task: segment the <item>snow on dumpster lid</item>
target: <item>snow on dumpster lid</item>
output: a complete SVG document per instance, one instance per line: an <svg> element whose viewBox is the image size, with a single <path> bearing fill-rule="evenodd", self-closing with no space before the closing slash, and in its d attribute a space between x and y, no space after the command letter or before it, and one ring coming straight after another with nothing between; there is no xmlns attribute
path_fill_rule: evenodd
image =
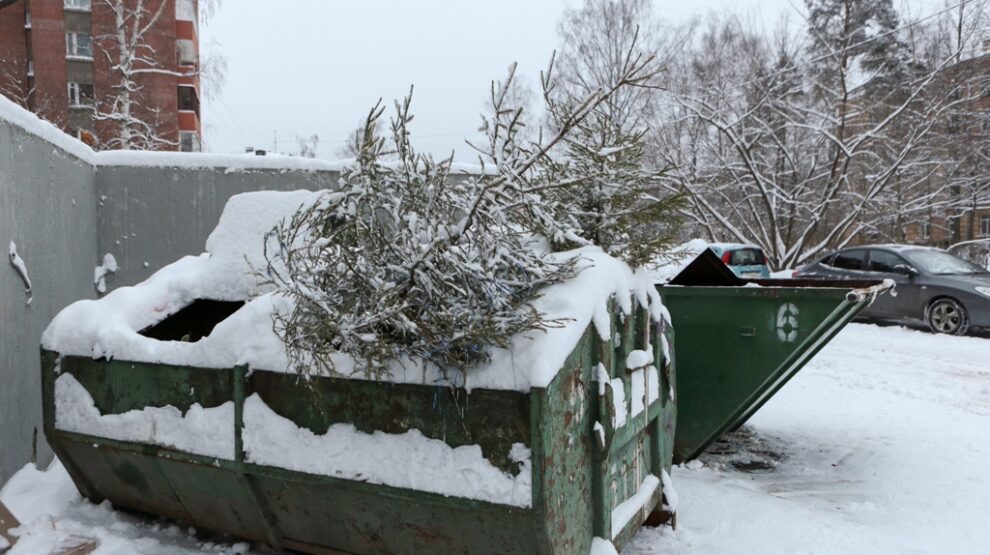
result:
<svg viewBox="0 0 990 555"><path fill-rule="evenodd" d="M59 354L211 368L227 368L245 363L256 369L290 371L282 343L272 330L272 314L292 310L291 301L266 289L254 272L265 268L263 249L264 235L282 219L290 217L298 208L317 199L321 192L298 191L292 192L255 192L236 195L229 200L217 226L206 242L206 254L187 256L167 266L135 286L117 288L99 300L80 300L61 311L42 335L42 346ZM604 341L610 339L608 301L614 295L619 308L628 315L635 303L650 309L654 319L668 318L649 274L632 271L626 264L591 246L552 255L579 258L580 273L573 279L546 288L533 305L549 319L564 321L560 327L523 333L513 338L509 349L493 349L491 361L470 371L461 387L525 391L548 385L591 323ZM199 299L247 301L245 305L215 326L210 334L197 341L160 341L139 333ZM389 380L398 383L446 383L440 372L411 361L394 365ZM342 353L335 366L343 374L365 379L351 359Z"/></svg>

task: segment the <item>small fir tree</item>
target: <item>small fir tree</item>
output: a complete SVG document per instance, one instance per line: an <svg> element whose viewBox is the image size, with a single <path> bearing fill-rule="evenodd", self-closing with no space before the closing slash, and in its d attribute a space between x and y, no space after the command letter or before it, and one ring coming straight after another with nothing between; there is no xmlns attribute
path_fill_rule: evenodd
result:
<svg viewBox="0 0 990 555"><path fill-rule="evenodd" d="M387 379L390 363L411 361L432 364L448 374L461 371L487 359L491 346L507 347L512 336L524 331L544 329L561 323L547 320L532 305L544 287L574 276L576 258L552 254L540 238L589 244L574 216L566 215L571 198L557 192L584 180L579 166L554 161L553 149L572 151L582 140L581 123L619 89L646 84L654 77L651 59L632 57L611 86L593 92L557 114L555 134L546 140L522 140L521 133L525 128L523 108L509 106L515 66L505 81L492 83L491 108L483 118L486 145L471 145L478 151L482 171L469 175L452 175L452 157L439 161L416 151L410 142L411 94L397 104L390 126L391 146L377 132L384 110L380 101L367 115L354 165L342 175L339 188L322 194L268 234L265 247L267 266L263 275L277 292L293 301L293 309L275 316L275 331L285 343L289 360L299 372L337 373L333 356L341 352L356 360L359 371ZM545 99L550 97L552 65L543 77ZM555 181L563 167L576 176L565 182Z"/></svg>

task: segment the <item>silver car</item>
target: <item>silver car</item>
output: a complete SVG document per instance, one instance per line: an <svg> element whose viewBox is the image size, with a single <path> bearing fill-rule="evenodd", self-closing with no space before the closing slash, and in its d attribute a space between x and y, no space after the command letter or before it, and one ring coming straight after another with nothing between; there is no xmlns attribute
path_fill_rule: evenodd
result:
<svg viewBox="0 0 990 555"><path fill-rule="evenodd" d="M896 284L895 294L882 295L862 313L863 317L883 320L904 321L922 321L932 332L959 335L963 335L971 328L990 328L990 272L940 249L905 245L870 245L844 249L826 256L798 270L793 276L801 278L892 279Z"/></svg>

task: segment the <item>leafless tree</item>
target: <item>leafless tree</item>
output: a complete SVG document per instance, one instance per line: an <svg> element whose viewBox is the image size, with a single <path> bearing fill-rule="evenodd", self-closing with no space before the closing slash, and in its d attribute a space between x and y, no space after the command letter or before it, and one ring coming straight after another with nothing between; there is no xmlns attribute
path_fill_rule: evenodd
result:
<svg viewBox="0 0 990 555"><path fill-rule="evenodd" d="M953 112L972 100L972 91L948 71L957 62L958 45L921 64L906 52L902 35L906 26L881 5L849 0L817 0L809 3L808 33L802 35L783 22L771 36L758 35L733 18L711 24L693 45L692 52L680 66L669 98L671 119L663 138L668 161L673 167L668 184L689 195L688 217L712 238L756 243L765 250L774 268L794 267L825 250L843 246L876 228L878 210L898 185L908 207L936 170L929 166L931 141L939 125Z"/></svg>

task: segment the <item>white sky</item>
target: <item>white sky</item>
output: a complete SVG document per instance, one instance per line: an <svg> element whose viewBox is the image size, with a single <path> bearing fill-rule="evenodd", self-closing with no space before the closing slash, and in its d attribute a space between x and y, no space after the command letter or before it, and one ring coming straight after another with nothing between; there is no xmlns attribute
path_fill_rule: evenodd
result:
<svg viewBox="0 0 990 555"><path fill-rule="evenodd" d="M413 139L419 149L441 157L456 149L458 161L473 160L463 139L477 136L480 108L492 79L502 77L511 61L518 61L520 73L534 82L557 44L556 22L563 8L579 0L379 0L351 1L303 0L224 0L218 11L202 30L202 44L206 52L216 43L228 62L228 71L221 99L204 99L205 148L211 152L242 153L246 145L272 150L276 130L279 152L298 152L297 137L319 135L318 157L333 159L347 134L356 127L380 96L389 106L415 84ZM804 0L655 0L659 15L675 22L713 11L733 11L770 23L785 13L798 18L794 6L802 6Z"/></svg>

